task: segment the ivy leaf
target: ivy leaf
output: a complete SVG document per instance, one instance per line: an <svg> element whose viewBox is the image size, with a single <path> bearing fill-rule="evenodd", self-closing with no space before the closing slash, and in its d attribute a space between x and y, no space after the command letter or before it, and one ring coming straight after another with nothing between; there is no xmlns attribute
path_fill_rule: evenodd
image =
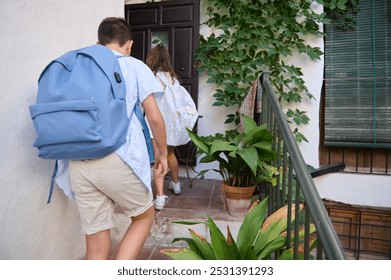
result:
<svg viewBox="0 0 391 280"><path fill-rule="evenodd" d="M346 8L346 4L347 0L339 0L337 4L338 9L343 10L347 9Z"/></svg>
<svg viewBox="0 0 391 280"><path fill-rule="evenodd" d="M309 121L309 117L306 115L306 111L301 111L297 109L294 111L290 109L289 109L286 114L288 118L292 118L297 125L303 124L307 125Z"/></svg>
<svg viewBox="0 0 391 280"><path fill-rule="evenodd" d="M205 82L208 83L215 83L215 79L212 77L210 78Z"/></svg>
<svg viewBox="0 0 391 280"><path fill-rule="evenodd" d="M299 132L297 128L295 128L293 132L293 133L295 136L295 140L300 143L303 141L307 142L308 144L308 139L301 133Z"/></svg>
<svg viewBox="0 0 391 280"><path fill-rule="evenodd" d="M314 47L307 46L306 51L306 52L312 60L313 59L320 59L320 56L324 53L319 49L321 48L316 47L312 48Z"/></svg>

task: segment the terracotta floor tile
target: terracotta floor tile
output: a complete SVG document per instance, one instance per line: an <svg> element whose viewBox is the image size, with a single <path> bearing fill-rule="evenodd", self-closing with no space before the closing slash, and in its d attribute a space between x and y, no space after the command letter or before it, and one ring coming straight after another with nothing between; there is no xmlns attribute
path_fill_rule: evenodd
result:
<svg viewBox="0 0 391 280"><path fill-rule="evenodd" d="M213 190L213 186L193 186L192 188L188 187L182 188L181 196L200 197L210 197L212 194Z"/></svg>
<svg viewBox="0 0 391 280"><path fill-rule="evenodd" d="M210 197L192 197L179 195L177 196L171 196L167 202L165 208L178 209L188 209L207 210L209 207L210 201Z"/></svg>

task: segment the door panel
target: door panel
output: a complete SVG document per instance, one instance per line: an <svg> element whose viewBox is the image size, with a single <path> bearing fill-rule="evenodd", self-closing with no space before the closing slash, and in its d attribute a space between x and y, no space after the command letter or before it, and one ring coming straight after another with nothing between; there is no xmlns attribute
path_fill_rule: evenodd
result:
<svg viewBox="0 0 391 280"><path fill-rule="evenodd" d="M163 24L169 24L188 23L192 23L194 20L193 5L179 5L181 6L176 6L162 7L163 14L162 23Z"/></svg>
<svg viewBox="0 0 391 280"><path fill-rule="evenodd" d="M191 80L193 71L192 57L191 55L193 52L191 44L193 37L193 32L192 28L176 28L174 31L174 46L173 50L174 50L173 56L174 68L175 72L179 75L182 80L182 85L187 79ZM183 48L183 46L190 46L187 48Z"/></svg>
<svg viewBox="0 0 391 280"><path fill-rule="evenodd" d="M199 31L200 7L199 0L176 0L151 3L125 5L125 17L131 27L134 41L132 49L132 56L145 62L147 56L152 47L159 43L163 43L168 49L171 55L174 69L179 77L180 82L188 91L197 105L198 95L198 73L195 67L195 52L198 47L199 39ZM195 165L194 145L191 142L186 145L177 147L176 153L179 165Z"/></svg>
<svg viewBox="0 0 391 280"><path fill-rule="evenodd" d="M153 8L139 9L135 10L129 9L128 12L127 20L129 24L133 27L135 26L139 26L143 27L149 25L157 25L159 21L158 12L158 8L156 7L151 7ZM134 6L132 5L127 5L124 7L129 6Z"/></svg>
<svg viewBox="0 0 391 280"><path fill-rule="evenodd" d="M144 43L139 43L141 42L145 42L147 36L145 31L133 31L132 34L133 40L134 42L132 48L132 56L137 57L145 57L146 55L144 47L143 49Z"/></svg>

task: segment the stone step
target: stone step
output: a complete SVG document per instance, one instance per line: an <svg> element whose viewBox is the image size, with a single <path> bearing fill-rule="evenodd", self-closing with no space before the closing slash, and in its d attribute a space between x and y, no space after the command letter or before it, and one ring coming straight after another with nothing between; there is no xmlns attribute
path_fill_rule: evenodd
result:
<svg viewBox="0 0 391 280"><path fill-rule="evenodd" d="M208 229L205 223L207 219L194 219L190 218L183 220L183 219L160 217L156 217L155 222L146 241L145 246L155 247L174 248L187 246L185 242L179 242L171 243L176 238L181 238L183 237L190 238L189 227L208 239L210 238ZM115 227L111 232L111 238L113 242L120 242L127 229L130 224L128 217L125 214L115 213ZM241 220L213 220L225 236L227 227L228 226L234 238L236 238L238 232L241 224ZM175 224L178 221L203 222L196 225L189 225Z"/></svg>

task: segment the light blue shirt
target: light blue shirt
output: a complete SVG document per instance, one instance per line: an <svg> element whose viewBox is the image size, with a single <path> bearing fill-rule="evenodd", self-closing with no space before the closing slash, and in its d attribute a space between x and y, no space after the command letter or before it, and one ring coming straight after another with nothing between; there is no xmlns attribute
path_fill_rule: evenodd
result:
<svg viewBox="0 0 391 280"><path fill-rule="evenodd" d="M132 114L133 109L138 99L142 103L151 93L163 93L162 88L151 71L148 66L141 61L132 57L127 57L123 56L118 59L120 64L122 73L126 84L126 101L128 117ZM134 113L131 118L125 142L116 152L122 160L128 164L145 185L149 192L152 192L151 183L151 172L147 148L141 124ZM56 178L56 183L64 192L70 198L74 199L74 195L71 186L70 182L68 161L58 160L58 170ZM113 51L115 55L121 55L119 52Z"/></svg>

